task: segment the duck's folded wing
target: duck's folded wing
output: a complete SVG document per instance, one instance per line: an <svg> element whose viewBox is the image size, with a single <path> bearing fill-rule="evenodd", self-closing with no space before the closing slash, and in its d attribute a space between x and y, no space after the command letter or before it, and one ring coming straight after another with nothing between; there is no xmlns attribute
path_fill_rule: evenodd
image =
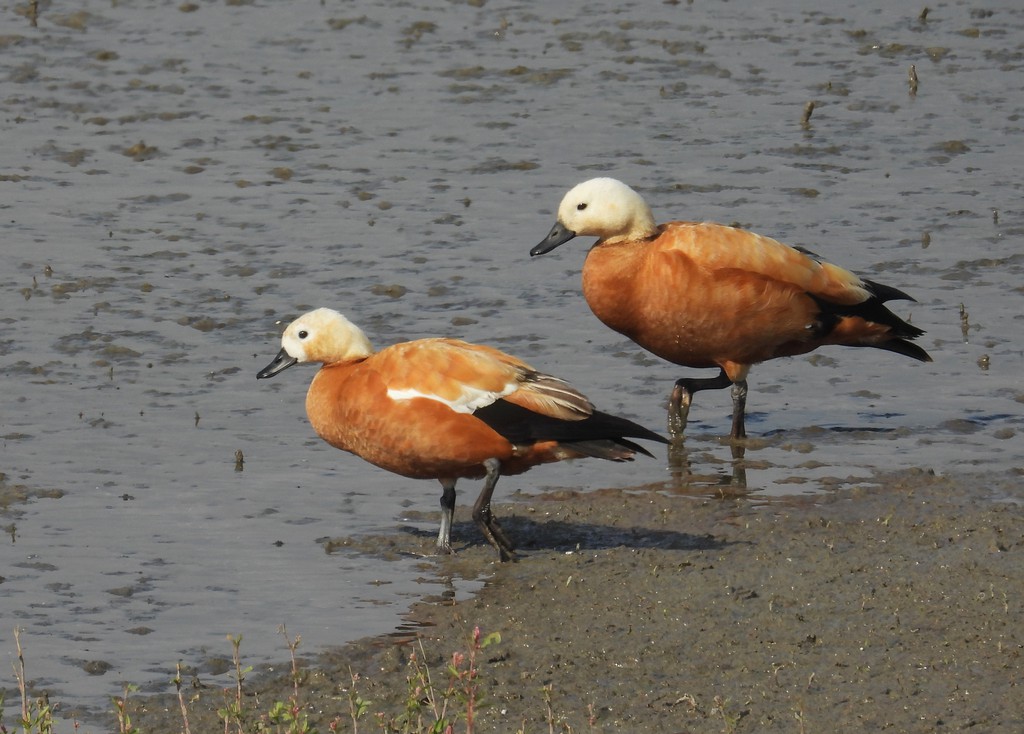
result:
<svg viewBox="0 0 1024 734"><path fill-rule="evenodd" d="M562 379L538 372L526 363L494 348L450 339L424 339L395 345L375 354L367 363L378 371L387 386L387 396L394 400L425 398L444 403L456 412L471 413L502 398L529 410L563 420L579 420L591 414L594 408L585 397Z"/></svg>
<svg viewBox="0 0 1024 734"><path fill-rule="evenodd" d="M726 277L741 278L745 275L791 285L817 297L831 302L850 305L865 301L872 295L865 282L848 270L824 261L806 250L789 246L770 238L742 229L710 223L674 222L664 226L659 241L662 245L659 249L664 256L682 255L689 259L693 265L707 272L720 273Z"/></svg>

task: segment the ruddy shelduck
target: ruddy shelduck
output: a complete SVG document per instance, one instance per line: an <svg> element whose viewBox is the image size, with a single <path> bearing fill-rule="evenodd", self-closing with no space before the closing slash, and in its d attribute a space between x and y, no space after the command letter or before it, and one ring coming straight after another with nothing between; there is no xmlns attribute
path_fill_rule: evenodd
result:
<svg viewBox="0 0 1024 734"><path fill-rule="evenodd" d="M335 310L321 308L302 315L285 328L280 353L256 378L269 378L299 362L323 363L309 387L306 399L307 416L318 435L333 446L359 456L377 466L405 477L440 480L443 490L440 502L442 513L437 545L440 552L452 552L450 537L456 499L455 485L458 478L484 478L484 485L471 513L476 524L503 561L514 557L514 547L491 512L490 502L499 476L519 474L539 464L590 456L616 461L631 461L636 453L652 454L626 437L668 443L663 437L629 420L597 411L587 398L564 380L539 372L526 363L495 348L447 338L432 338L400 343L375 352L364 332Z"/></svg>
<svg viewBox="0 0 1024 734"><path fill-rule="evenodd" d="M891 300L915 300L901 290L861 278L801 248L791 247L764 236L721 224L678 221L656 224L650 208L636 191L614 178L594 178L575 186L562 198L554 228L530 253L539 256L578 236L597 236L586 258L582 273L584 297L598 319L654 354L673 363L692 368L719 367L718 377L678 379L669 399L669 431L675 439L683 435L693 394L700 390L732 386L733 408L732 439L746 437L744 421L748 374L752 365L770 359L807 353L825 345L875 347L927 362L931 356L910 341L925 333L893 313L883 304Z"/></svg>

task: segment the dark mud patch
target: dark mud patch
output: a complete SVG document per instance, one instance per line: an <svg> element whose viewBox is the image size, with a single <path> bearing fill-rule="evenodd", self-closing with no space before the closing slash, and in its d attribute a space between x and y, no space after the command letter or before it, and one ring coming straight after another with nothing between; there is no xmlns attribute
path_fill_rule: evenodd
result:
<svg viewBox="0 0 1024 734"><path fill-rule="evenodd" d="M499 509L499 516L522 550L520 562L498 565L470 522L457 522L454 536L464 544L455 557L424 560L444 577L490 575L479 594L464 602L443 596L414 605L406 625L391 636L362 640L307 662L301 695L321 731L337 716L348 732L351 672L360 675L355 691L376 711L399 714L407 698L408 657L421 643L433 672L440 679L452 652L467 649L474 627L502 634L500 643L481 652L479 682L490 704L478 713L476 731L561 731L698 732L904 731L1020 731L1024 725L1022 601L1024 597L1024 497L1020 473L954 478L917 471L879 478L877 487L761 504L740 498L701 499L654 491L565 492L531 496ZM214 731L224 727L216 716L231 678L199 680L188 694L191 731ZM149 733L182 731L182 718L175 698L156 696L136 701L135 723ZM379 542L391 553L429 553L434 539L431 531L402 530L394 537L352 542L334 551L370 553ZM293 686L289 675L265 673L246 682L254 712L289 697ZM363 720L362 729L378 730L375 720Z"/></svg>

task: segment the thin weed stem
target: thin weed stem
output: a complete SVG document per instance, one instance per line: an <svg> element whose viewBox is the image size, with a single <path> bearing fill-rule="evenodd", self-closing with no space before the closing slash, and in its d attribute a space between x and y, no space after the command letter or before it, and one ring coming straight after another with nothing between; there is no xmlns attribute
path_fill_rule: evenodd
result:
<svg viewBox="0 0 1024 734"><path fill-rule="evenodd" d="M283 623L279 626L278 631L283 637L288 647L290 655L292 680L293 684L293 695L296 701L299 696L299 691L300 675L297 661L296 652L301 642L301 635L296 635L294 640L289 638L286 627Z"/></svg>
<svg viewBox="0 0 1024 734"><path fill-rule="evenodd" d="M20 637L21 629L15 625L14 632L17 654L17 662L14 667L14 672L20 694L22 722L29 722L29 706L25 673L25 665L23 651Z"/></svg>
<svg viewBox="0 0 1024 734"><path fill-rule="evenodd" d="M20 637L21 629L16 626L14 632L17 654L17 661L14 665L14 673L17 683L20 697L21 711L21 723L24 732L37 732L41 734L52 734L53 728L53 710L45 694L34 701L29 694L24 655ZM0 732L5 730L0 723Z"/></svg>
<svg viewBox="0 0 1024 734"><path fill-rule="evenodd" d="M125 684L123 691L123 696L119 698L115 697L113 701L115 708L115 713L118 721L119 729L119 734L139 734L138 730L132 723L131 718L128 712L128 701L130 693L137 691L138 687L133 684Z"/></svg>
<svg viewBox="0 0 1024 734"><path fill-rule="evenodd" d="M182 686L181 665L179 661L176 666L176 674L173 683L175 684L177 696L182 717L184 734L191 734L190 730L187 706L184 697Z"/></svg>
<svg viewBox="0 0 1024 734"><path fill-rule="evenodd" d="M369 702L361 698L356 691L356 685L359 680L359 675L355 673L349 667L349 674L351 681L351 685L348 692L350 715L352 723L352 734L358 734L359 724L359 719L363 717L367 712L369 707ZM336 731L337 727L336 723L332 723L331 732Z"/></svg>
<svg viewBox="0 0 1024 734"><path fill-rule="evenodd" d="M240 650L242 639L241 634L236 637L229 634L227 638L231 643L233 648L232 659L233 660L235 681L234 700L228 701L223 709L217 710L224 722L224 734L229 734L231 722L234 722L237 734L244 734L243 727L244 712L242 686L246 675L252 670L251 666L243 668L241 663ZM227 699L227 691L224 695Z"/></svg>

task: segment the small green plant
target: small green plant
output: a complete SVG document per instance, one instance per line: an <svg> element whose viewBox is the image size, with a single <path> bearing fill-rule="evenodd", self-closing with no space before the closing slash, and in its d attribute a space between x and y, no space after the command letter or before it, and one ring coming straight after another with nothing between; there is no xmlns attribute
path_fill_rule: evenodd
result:
<svg viewBox="0 0 1024 734"><path fill-rule="evenodd" d="M293 699L288 703L280 701L275 702L269 711L264 715L260 731L273 731L279 734L315 734L315 730L310 724L307 716ZM273 728L265 727L268 722Z"/></svg>
<svg viewBox="0 0 1024 734"><path fill-rule="evenodd" d="M296 653L301 641L301 636L289 637L285 625L281 625L278 630L284 638L290 653L293 691L287 702L276 701L260 719L259 731L274 732L278 734L315 734L316 730L312 726L300 696L300 685L306 677L299 668ZM335 718L330 725L331 731L337 731L339 718Z"/></svg>
<svg viewBox="0 0 1024 734"><path fill-rule="evenodd" d="M356 687L359 680L358 674L353 673L350 667L349 673L351 684L347 690L349 702L350 717L352 724L352 734L358 734L359 722L369 711L369 706L371 702L364 699L357 693ZM337 731L337 725L333 725L330 730L333 732Z"/></svg>
<svg viewBox="0 0 1024 734"><path fill-rule="evenodd" d="M449 680L449 690L464 707L466 728L467 734L473 731L476 713L483 706L483 693L478 682L479 670L477 659L479 653L492 644L500 643L500 634L496 632L483 637L479 627L474 627L473 635L469 655L457 652L452 655L452 661L448 668Z"/></svg>
<svg viewBox="0 0 1024 734"><path fill-rule="evenodd" d="M120 734L140 734L139 730L133 726L128 709L128 701L130 693L137 691L138 687L133 684L125 684L123 691L123 696L112 698L115 708L115 713L119 726L118 730Z"/></svg>
<svg viewBox="0 0 1024 734"><path fill-rule="evenodd" d="M426 655L421 639L418 648L409 657L408 691L404 711L399 717L390 719L382 714L377 716L382 732L398 732L402 734L418 734L425 731L431 734L451 734L460 717L464 720L466 734L473 734L477 712L484 706L484 695L479 683L478 655L484 648L501 641L499 632L484 636L477 626L473 632L469 653L453 652L447 667L447 685L441 690L433 681L430 669L425 661Z"/></svg>
<svg viewBox="0 0 1024 734"><path fill-rule="evenodd" d="M17 653L17 661L14 665L14 672L20 696L21 710L20 724L25 734L53 734L53 711L47 695L43 695L37 698L32 698L29 693L26 675L25 662L20 636L21 630L17 625L14 629L14 635ZM6 727L2 724L3 697L0 693L0 732L7 732Z"/></svg>
<svg viewBox="0 0 1024 734"><path fill-rule="evenodd" d="M242 640L241 634L236 637L229 634L226 638L231 642L233 650L232 656L235 681L234 696L230 697L229 691L225 690L225 706L217 711L223 722L225 734L229 732L233 722L237 733L244 734L243 730L244 714L242 687L246 675L253 670L251 666L243 668L241 664L240 648Z"/></svg>
<svg viewBox="0 0 1024 734"><path fill-rule="evenodd" d="M299 695L299 686L304 677L300 672L297 661L296 652L301 642L301 635L297 635L293 638L289 638L286 627L283 623L279 626L278 631L284 639L289 650L291 666L291 671L293 687L293 697L297 699Z"/></svg>
<svg viewBox="0 0 1024 734"><path fill-rule="evenodd" d="M424 731L444 731L436 727L445 720L445 710L438 704L434 691L429 668L424 661L426 655L421 639L418 643L419 650L411 652L407 665L409 672L407 676L407 694L405 700L403 713L397 717L392 718L380 712L375 715L382 732L396 732L400 734L411 734ZM433 722L427 730L424 718L426 712L432 717Z"/></svg>

